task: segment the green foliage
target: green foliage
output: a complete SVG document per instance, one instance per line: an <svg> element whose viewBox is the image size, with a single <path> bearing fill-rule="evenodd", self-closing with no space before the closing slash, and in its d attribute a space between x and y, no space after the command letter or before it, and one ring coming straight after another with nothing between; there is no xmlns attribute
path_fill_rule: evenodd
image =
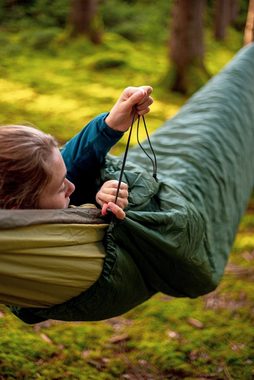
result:
<svg viewBox="0 0 254 380"><path fill-rule="evenodd" d="M20 1L14 2L10 1L0 0L0 22L6 26L10 29L15 30L21 30L23 26L29 27L37 25L37 26L48 27L64 27L66 24L66 20L68 16L70 4L70 0L56 0L52 1L48 0L36 0Z"/></svg>
<svg viewBox="0 0 254 380"><path fill-rule="evenodd" d="M246 22L247 15L249 4L249 0L240 0L242 1L238 1L239 12L237 17L233 24L236 30L240 31L244 31L245 26Z"/></svg>
<svg viewBox="0 0 254 380"><path fill-rule="evenodd" d="M166 0L160 0L156 2L156 5L152 2L144 0L140 1L130 1L108 0L101 3L98 11L100 15L106 31L117 33L131 41L148 41L146 40L161 41L166 39L168 34L168 20L170 12L171 3ZM71 2L68 0L57 0L53 1L47 0L41 0L19 1L17 4L0 0L0 22L10 30L20 31L25 28L29 29L35 26L40 26L46 28L60 28L64 29L68 23Z"/></svg>
<svg viewBox="0 0 254 380"><path fill-rule="evenodd" d="M30 47L36 50L45 50L45 48L48 52L52 46L54 42L58 37L60 32L60 29L56 27L47 27L49 28L34 30L31 34L31 30L27 32L23 33L22 42L28 47Z"/></svg>
<svg viewBox="0 0 254 380"><path fill-rule="evenodd" d="M131 41L141 41L139 40L148 41L162 41L166 39L168 34L168 19L170 14L171 2L160 0L155 3L148 1L128 1L108 0L102 4L101 10L106 30L117 33Z"/></svg>
<svg viewBox="0 0 254 380"><path fill-rule="evenodd" d="M70 8L70 0L53 0L55 1L47 0L37 0L32 2L32 5L29 9L27 14L35 21L41 25L45 27L65 27Z"/></svg>

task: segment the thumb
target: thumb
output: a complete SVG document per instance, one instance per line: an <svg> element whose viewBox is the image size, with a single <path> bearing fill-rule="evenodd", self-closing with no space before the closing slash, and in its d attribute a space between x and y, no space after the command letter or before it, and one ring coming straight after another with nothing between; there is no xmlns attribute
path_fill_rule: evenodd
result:
<svg viewBox="0 0 254 380"><path fill-rule="evenodd" d="M103 216L105 216L107 213L108 204L106 203L104 203L102 207L101 214Z"/></svg>

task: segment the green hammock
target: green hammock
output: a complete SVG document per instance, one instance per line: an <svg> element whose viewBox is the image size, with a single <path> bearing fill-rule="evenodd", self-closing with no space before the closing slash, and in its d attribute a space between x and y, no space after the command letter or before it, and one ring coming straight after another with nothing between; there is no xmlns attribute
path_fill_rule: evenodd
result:
<svg viewBox="0 0 254 380"><path fill-rule="evenodd" d="M102 242L107 226L98 216L98 211L90 208L78 209L73 208L66 210L39 210L17 210L11 213L3 209L0 214L1 238L0 252L1 262L0 277L0 296L1 302L22 306L48 307L66 301L89 288L99 277L101 273L105 256L105 252Z"/></svg>
<svg viewBox="0 0 254 380"><path fill-rule="evenodd" d="M177 115L154 133L151 139L158 161L158 184L150 174L150 163L137 146L131 149L128 158L128 162L123 180L127 182L130 190L129 207L125 221L111 221L102 242L106 253L102 265L101 261L103 254L100 249L96 254L98 264L92 276L85 263L78 271L83 277L70 299L47 300L39 307L17 307L22 304L13 302L12 311L27 323L35 323L46 319L75 320L100 320L118 315L140 304L159 291L177 297L197 297L215 289L222 277L240 220L246 208L254 183L254 159L253 155L254 139L254 46L250 45L242 50L226 68L190 99ZM118 178L121 166L121 159L109 155L101 172L102 180ZM50 229L47 223L47 235L49 239L49 249L53 249L50 240L56 228L63 229L59 234L59 240L64 235L70 235L74 246L78 227L82 230L82 225L73 221L74 225L68 223L68 228L59 225ZM8 294L10 283L1 284L6 290L3 302L11 304ZM1 267L8 258L3 245L1 252ZM10 224L9 228L1 229L1 241L7 230L12 229ZM17 211L11 210L9 213L17 220ZM84 255L86 260L91 257L89 250ZM25 237L26 228L14 226L21 229ZM19 272L19 264L16 260L16 269L15 273ZM43 293L43 275L39 274L42 284ZM149 149L148 143L144 142L145 149ZM50 267L51 256L46 264ZM44 307L53 303L58 302L54 306ZM78 209L82 218L83 209ZM101 236L97 240L100 247Z"/></svg>

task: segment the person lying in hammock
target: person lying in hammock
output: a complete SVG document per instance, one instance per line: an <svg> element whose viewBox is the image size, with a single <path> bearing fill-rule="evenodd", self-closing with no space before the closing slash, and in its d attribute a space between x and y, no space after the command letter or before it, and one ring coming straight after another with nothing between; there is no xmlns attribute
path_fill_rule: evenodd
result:
<svg viewBox="0 0 254 380"><path fill-rule="evenodd" d="M159 292L175 297L199 297L214 290L222 278L241 218L245 211L254 183L254 160L253 156L254 132L254 114L253 110L254 88L254 45L244 48L226 68L190 99L176 115L153 133L150 142L148 138L139 146L129 149L123 177L128 186L129 196L124 220L113 218L107 223L90 224L90 217L75 224L72 213L83 215L85 209L33 210L1 210L0 215L2 222L0 253L0 302L10 305L13 313L27 323L36 323L48 319L71 321L96 321L120 315L140 304ZM39 207L67 207L69 201L75 205L94 202L97 193L96 202L107 203L119 219L124 217L124 201L127 197L126 187L120 196L122 203L118 203L119 209L111 203L115 189L103 188L100 195L100 186L108 180L118 180L124 159L110 155L104 158L106 152L129 126L134 105L140 114L149 111L151 87L126 89L110 113L99 116L83 131L67 143L61 152L68 172L66 178L76 186L75 192L65 193L69 185L62 172L61 183L63 195L55 198L46 197ZM15 147L9 153L9 164L3 163L2 151L9 152L0 143L0 198L4 207L27 207L43 201L42 192L38 194L40 172L35 167L31 181L27 171L36 158L36 152L28 157L25 143L19 149L20 139L12 135L11 140ZM15 157L21 150L25 158L26 177L10 167L11 155ZM159 166L157 181L151 172L151 160L144 154L152 145L156 153L156 162ZM56 170L52 173L52 148L44 154L47 172L56 175ZM11 195L21 196L24 191L27 203L17 202L17 198L11 202ZM91 232L100 231L96 242ZM56 215L68 214L52 222ZM61 223L64 217L68 217L66 226ZM6 186L7 170L10 182ZM34 225L30 222L33 213ZM19 186L16 193L16 182Z"/></svg>
<svg viewBox="0 0 254 380"><path fill-rule="evenodd" d="M96 203L103 208L102 212L109 208L118 219L123 219L125 215L124 209L128 203L128 186L121 182L119 196L116 205L114 201L118 182L113 180L107 181L100 187L97 180L101 166L107 153L129 128L134 114L143 115L149 112L149 107L153 102L151 95L152 89L149 85L139 87L129 87L125 89L109 113L103 113L95 118L78 134L67 143L60 152L54 138L32 127L12 125L0 127L0 209L56 209L67 208L70 203L77 206L86 203Z"/></svg>

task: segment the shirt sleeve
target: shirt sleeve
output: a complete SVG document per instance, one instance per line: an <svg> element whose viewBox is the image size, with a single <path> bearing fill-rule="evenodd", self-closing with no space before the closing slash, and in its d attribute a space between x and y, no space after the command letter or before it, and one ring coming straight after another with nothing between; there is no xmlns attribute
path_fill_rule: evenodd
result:
<svg viewBox="0 0 254 380"><path fill-rule="evenodd" d="M98 190L97 185L101 167L107 154L113 145L122 137L123 133L112 129L106 124L105 119L109 113L104 113L99 115L91 121L75 136L65 144L61 151L67 170L67 178L72 182L73 182L76 188L71 197L71 204L75 205L79 205L83 203L94 203L97 190Z"/></svg>

